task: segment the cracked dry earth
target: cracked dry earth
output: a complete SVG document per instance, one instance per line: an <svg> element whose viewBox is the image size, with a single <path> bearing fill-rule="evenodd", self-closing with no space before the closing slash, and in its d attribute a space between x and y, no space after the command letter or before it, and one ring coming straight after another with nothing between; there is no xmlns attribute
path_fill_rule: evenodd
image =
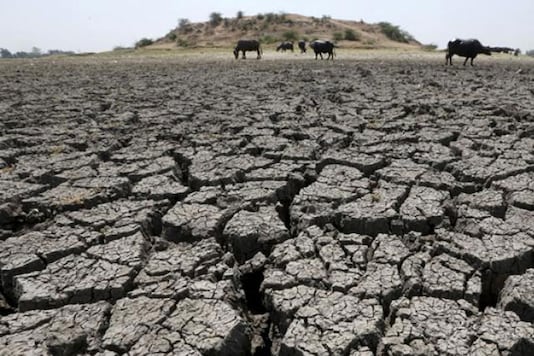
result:
<svg viewBox="0 0 534 356"><path fill-rule="evenodd" d="M476 67L445 67L440 59L419 57L342 59L333 62L306 60L235 61L228 59L146 58L4 61L0 64L0 307L0 355L418 355L534 355L534 63L525 59L481 60Z"/></svg>

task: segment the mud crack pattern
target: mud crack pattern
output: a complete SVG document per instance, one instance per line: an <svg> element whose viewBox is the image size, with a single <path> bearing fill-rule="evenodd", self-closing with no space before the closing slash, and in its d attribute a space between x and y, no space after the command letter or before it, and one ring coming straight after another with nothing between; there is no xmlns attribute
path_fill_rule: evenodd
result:
<svg viewBox="0 0 534 356"><path fill-rule="evenodd" d="M0 98L0 355L89 355L532 355L534 348L534 158L534 62L518 58L481 61L475 68L445 67L440 59L385 55L325 63L298 59L250 61L150 57L128 58L89 58L2 62Z"/></svg>

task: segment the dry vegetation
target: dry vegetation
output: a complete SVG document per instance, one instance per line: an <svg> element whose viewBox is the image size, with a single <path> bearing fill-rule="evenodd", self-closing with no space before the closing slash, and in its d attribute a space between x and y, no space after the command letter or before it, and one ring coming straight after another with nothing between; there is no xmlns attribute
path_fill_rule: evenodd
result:
<svg viewBox="0 0 534 356"><path fill-rule="evenodd" d="M362 21L353 21L333 19L328 16L323 16L322 18L308 17L296 14L279 14L270 13L251 16L238 16L234 18L221 18L217 21L210 21L198 23L192 23L185 19L180 20L178 26L162 37L146 47L153 49L188 48L218 48L232 46L238 39L245 38L259 39L266 46L275 46L279 41L290 40L296 41L302 39L310 41L316 39L326 39L335 41L338 46L345 48L387 49L418 49L422 47L420 43L396 26L387 23L377 24L369 24ZM384 24L392 27L405 37L406 41L393 40L387 37L384 30Z"/></svg>

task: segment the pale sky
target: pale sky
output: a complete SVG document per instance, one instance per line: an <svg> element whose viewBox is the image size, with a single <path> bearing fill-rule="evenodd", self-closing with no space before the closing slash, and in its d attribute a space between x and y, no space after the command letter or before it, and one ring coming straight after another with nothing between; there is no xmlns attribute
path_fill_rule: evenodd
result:
<svg viewBox="0 0 534 356"><path fill-rule="evenodd" d="M448 40L454 38L477 38L485 45L519 48L523 51L534 49L534 0L324 0L101 0L0 0L0 48L8 48L11 52L30 51L33 46L45 51L55 49L82 52L96 52L112 50L115 46L132 47L136 41L144 37L155 39L163 36L170 30L176 27L179 18L187 18L192 22L207 21L211 12L219 12L225 17L235 17L238 11L243 11L245 15L272 12L298 13L302 15L319 17L327 15L337 19L360 20L370 23L386 21L398 26L407 31L424 44L433 43L444 49Z"/></svg>

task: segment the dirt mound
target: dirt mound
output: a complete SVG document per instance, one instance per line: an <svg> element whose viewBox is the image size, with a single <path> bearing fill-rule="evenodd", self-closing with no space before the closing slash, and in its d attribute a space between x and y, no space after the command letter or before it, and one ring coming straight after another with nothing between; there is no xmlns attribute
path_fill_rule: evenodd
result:
<svg viewBox="0 0 534 356"><path fill-rule="evenodd" d="M177 28L173 29L162 38L155 41L149 48L202 47L224 47L233 46L238 39L245 38L252 38L260 40L264 45L274 45L285 40L295 41L303 39L310 41L316 39L326 39L334 41L337 45L347 48L367 48L371 49L384 48L420 48L421 44L409 34L398 27L388 23L368 24L362 20L356 21L333 19L327 16L320 18L303 16L296 14L277 14L270 13L236 18L221 18L217 21L191 23L186 20L182 20Z"/></svg>

